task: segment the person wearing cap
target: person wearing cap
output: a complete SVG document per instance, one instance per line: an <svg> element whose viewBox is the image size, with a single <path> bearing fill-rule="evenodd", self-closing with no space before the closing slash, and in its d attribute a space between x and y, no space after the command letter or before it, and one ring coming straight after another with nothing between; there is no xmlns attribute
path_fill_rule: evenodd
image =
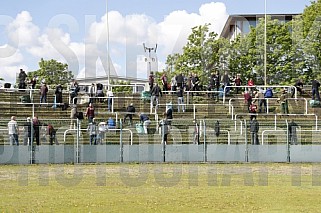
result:
<svg viewBox="0 0 321 213"><path fill-rule="evenodd" d="M130 124L131 127L132 125L132 119L133 115L135 112L135 108L132 102L127 108L126 111L127 113L124 118L124 123L125 123L127 118L129 118Z"/></svg>
<svg viewBox="0 0 321 213"><path fill-rule="evenodd" d="M31 145L31 119L29 116L23 126L24 132L24 145Z"/></svg>
<svg viewBox="0 0 321 213"><path fill-rule="evenodd" d="M8 130L10 145L19 145L18 137L19 131L18 125L16 121L16 117L14 116L12 116L10 121L8 123Z"/></svg>

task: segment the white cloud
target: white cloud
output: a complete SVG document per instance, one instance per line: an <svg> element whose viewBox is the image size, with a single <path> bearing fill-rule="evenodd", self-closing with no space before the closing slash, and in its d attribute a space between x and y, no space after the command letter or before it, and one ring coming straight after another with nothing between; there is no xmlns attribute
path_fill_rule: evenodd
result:
<svg viewBox="0 0 321 213"><path fill-rule="evenodd" d="M140 77L147 77L146 73L147 65L144 59L143 43L153 48L156 43L158 44L157 54L159 59L158 66L160 71L164 68L167 55L180 51L185 44L192 27L208 23L212 24L210 29L213 30L219 34L228 16L224 3L212 3L200 5L199 13L189 13L183 10L171 12L159 23L144 14L136 14L124 16L117 11L111 11L108 13L110 58L113 62L113 72L120 74L131 73ZM72 35L63 31L63 29L53 28L49 28L41 29L33 23L32 15L26 11L21 11L16 17L8 26L8 37L19 45L16 53L9 57L0 56L0 65L5 72L1 72L1 77L5 77L9 81L13 82L15 78L15 73L21 68L35 67L41 58L50 59L55 59L64 63L68 63L71 69L81 76L86 70L91 70L89 74L98 75L106 73L107 67L107 31L106 14L100 18L100 20L92 23L89 27L89 31L81 43L72 41ZM98 60L98 56L102 58L102 63ZM19 40L15 36L19 34Z"/></svg>
<svg viewBox="0 0 321 213"><path fill-rule="evenodd" d="M39 35L39 29L36 25L32 23L32 18L29 12L27 11L22 11L22 12L18 14L13 22L8 25L9 39L14 42L17 47L24 47L32 45L37 45L37 38Z"/></svg>

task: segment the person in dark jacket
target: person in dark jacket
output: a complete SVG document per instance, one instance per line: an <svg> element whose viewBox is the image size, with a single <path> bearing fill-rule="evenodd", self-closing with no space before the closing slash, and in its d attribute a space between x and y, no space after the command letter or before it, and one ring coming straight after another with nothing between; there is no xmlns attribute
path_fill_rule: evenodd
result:
<svg viewBox="0 0 321 213"><path fill-rule="evenodd" d="M295 88L296 88L297 92L301 93L299 94L302 95L304 91L303 88L304 85L301 79L298 79L294 85ZM295 93L295 89L291 89L293 90L292 91L291 98L294 98Z"/></svg>
<svg viewBox="0 0 321 213"><path fill-rule="evenodd" d="M165 114L166 112L166 117L169 127L170 128L172 120L173 120L173 110L171 102L166 108L167 108Z"/></svg>
<svg viewBox="0 0 321 213"><path fill-rule="evenodd" d="M129 113L125 115L124 119L124 123L125 123L127 118L129 118L130 122L130 126L132 126L132 119L135 112L135 108L133 104L132 102L127 108L126 111Z"/></svg>
<svg viewBox="0 0 321 213"><path fill-rule="evenodd" d="M154 77L155 79L153 72L150 72L149 79L150 92L151 91L152 91L154 84Z"/></svg>
<svg viewBox="0 0 321 213"><path fill-rule="evenodd" d="M312 81L312 100L315 100L315 96L319 102L320 100L319 89L320 85L319 81L315 79Z"/></svg>
<svg viewBox="0 0 321 213"><path fill-rule="evenodd" d="M161 128L162 142L164 142L166 145L168 141L167 137L168 139L168 133L169 135L170 126L169 128L170 125L167 118L167 114L165 111L163 114L163 119L160 121L159 126Z"/></svg>
<svg viewBox="0 0 321 213"><path fill-rule="evenodd" d="M177 92L178 102L178 112L180 112L182 108L182 112L185 112L184 98L184 94L183 94L184 92L182 88L179 88Z"/></svg>
<svg viewBox="0 0 321 213"><path fill-rule="evenodd" d="M146 114L142 113L140 115L140 122L143 123L144 133L147 134L148 134L148 130L149 126L151 123L150 119L149 118Z"/></svg>
<svg viewBox="0 0 321 213"><path fill-rule="evenodd" d="M159 87L157 83L156 83L154 87L152 88L151 95L151 103L153 106L155 101L156 110L157 109L158 109L159 100L159 96L163 97L162 96L162 91L160 87Z"/></svg>
<svg viewBox="0 0 321 213"><path fill-rule="evenodd" d="M63 103L62 94L63 88L61 84L58 84L55 91L56 99L56 104L61 104ZM58 107L62 106L63 105L58 105Z"/></svg>
<svg viewBox="0 0 321 213"><path fill-rule="evenodd" d="M40 132L41 124L39 120L38 121L38 117L35 116L33 119L33 123L34 137L36 140L36 145L38 145L39 147L40 143Z"/></svg>
<svg viewBox="0 0 321 213"><path fill-rule="evenodd" d="M290 122L288 125L288 134L289 142L291 145L295 145L299 144L297 142L297 136L296 129L298 126L294 121L292 118Z"/></svg>
<svg viewBox="0 0 321 213"><path fill-rule="evenodd" d="M27 75L23 69L20 69L20 72L18 76L19 80L19 89L26 89L26 85L25 80L26 82Z"/></svg>
<svg viewBox="0 0 321 213"><path fill-rule="evenodd" d="M220 133L220 124L218 120L217 120L215 124L214 129L216 137L219 137Z"/></svg>
<svg viewBox="0 0 321 213"><path fill-rule="evenodd" d="M183 89L184 79L184 77L182 73L180 73L180 74L176 76L177 88L179 88Z"/></svg>
<svg viewBox="0 0 321 213"><path fill-rule="evenodd" d="M256 117L252 117L254 118L250 121L250 126L251 140L251 144L254 145L259 145L258 130L259 132L259 123L256 119Z"/></svg>
<svg viewBox="0 0 321 213"><path fill-rule="evenodd" d="M48 88L46 84L47 83L43 83L41 87L40 88L40 103L47 103L47 98Z"/></svg>

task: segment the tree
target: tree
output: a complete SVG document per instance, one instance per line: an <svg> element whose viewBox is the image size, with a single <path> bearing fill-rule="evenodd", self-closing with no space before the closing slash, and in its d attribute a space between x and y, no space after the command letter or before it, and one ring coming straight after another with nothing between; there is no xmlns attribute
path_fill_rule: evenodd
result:
<svg viewBox="0 0 321 213"><path fill-rule="evenodd" d="M256 27L252 27L248 35L239 36L236 40L232 42L230 47L228 47L229 57L228 63L229 69L232 73L239 73L246 78L254 78L257 84L264 84L265 78L264 62L265 48L265 19L260 19ZM267 17L266 50L266 78L268 84L277 84L290 81L292 69L291 47L292 43L290 26L289 24L283 23L276 19L272 20L270 16Z"/></svg>
<svg viewBox="0 0 321 213"><path fill-rule="evenodd" d="M190 73L196 73L200 78L202 83L206 83L207 77L213 70L219 67L219 51L221 44L220 45L221 40L217 38L217 33L209 31L209 24L205 24L204 26L197 26L192 29L192 33L188 36L187 43L183 48L183 53L179 54L169 55L166 62L167 66L167 71L175 70L173 74L183 73L186 77Z"/></svg>
<svg viewBox="0 0 321 213"><path fill-rule="evenodd" d="M39 63L39 69L35 71L31 72L28 73L28 76L31 80L31 78L36 77L40 80L45 80L45 81L48 85L52 85L63 84L61 85L68 84L74 77L71 71L68 70L68 65L57 61L53 59L49 60L44 60L42 57Z"/></svg>
<svg viewBox="0 0 321 213"><path fill-rule="evenodd" d="M304 73L306 80L311 80L314 78L321 78L321 23L320 25L321 19L321 0L312 1L310 6L306 7L302 15L296 18L293 24L297 27L295 32L297 37L296 44L296 48L294 51L300 50L301 54L300 56L304 59L304 63L302 63L302 67L306 68Z"/></svg>

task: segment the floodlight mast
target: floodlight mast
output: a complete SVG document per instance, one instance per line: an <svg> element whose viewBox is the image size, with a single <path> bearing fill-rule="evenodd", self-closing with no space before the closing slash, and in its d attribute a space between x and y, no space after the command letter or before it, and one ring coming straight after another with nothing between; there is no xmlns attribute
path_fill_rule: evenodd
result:
<svg viewBox="0 0 321 213"><path fill-rule="evenodd" d="M145 53L148 52L148 58L146 58L146 62L148 63L147 72L147 78L150 75L151 71L151 64L153 60L152 56L151 58L151 53L153 50L156 54L157 48L157 42L155 46L156 47L148 47L144 44L146 43L143 43L144 51Z"/></svg>
<svg viewBox="0 0 321 213"><path fill-rule="evenodd" d="M264 5L264 10L265 8L264 15L265 13L264 18L265 21L264 22L264 85L266 88L267 84L267 12L266 7L267 9L267 4L266 0L265 0Z"/></svg>

